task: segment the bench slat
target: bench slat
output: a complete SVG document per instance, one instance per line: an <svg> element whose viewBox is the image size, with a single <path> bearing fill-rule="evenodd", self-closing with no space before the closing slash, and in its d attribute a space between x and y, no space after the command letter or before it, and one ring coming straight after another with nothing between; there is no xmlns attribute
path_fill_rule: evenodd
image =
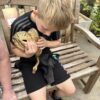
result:
<svg viewBox="0 0 100 100"><path fill-rule="evenodd" d="M13 86L14 91L17 93L21 91L25 90L25 87L23 83L22 84L16 85Z"/></svg>
<svg viewBox="0 0 100 100"><path fill-rule="evenodd" d="M74 43L72 44L65 44L61 46L54 48L51 49L52 52L58 51L70 48L76 47L78 45Z"/></svg>
<svg viewBox="0 0 100 100"><path fill-rule="evenodd" d="M99 68L96 66L92 66L94 67L89 67L80 71L76 72L71 74L71 79L74 79L79 78L84 76L89 75L94 72L98 70Z"/></svg>
<svg viewBox="0 0 100 100"><path fill-rule="evenodd" d="M16 92L18 99L19 100L30 100L28 97L28 96L25 90L17 93Z"/></svg>
<svg viewBox="0 0 100 100"><path fill-rule="evenodd" d="M12 76L12 79L18 78L22 76L22 73L20 72L16 72L18 73L12 73L11 78Z"/></svg>
<svg viewBox="0 0 100 100"><path fill-rule="evenodd" d="M64 59L74 56L79 55L85 53L82 51L76 51L78 52L73 52L69 54L64 55L59 57L59 59Z"/></svg>
<svg viewBox="0 0 100 100"><path fill-rule="evenodd" d="M87 54L84 53L84 54L79 55L71 57L67 59L62 59L59 61L63 64L67 64L74 61L82 59L87 57Z"/></svg>
<svg viewBox="0 0 100 100"><path fill-rule="evenodd" d="M74 47L76 48L67 49L60 51L54 52L57 54L62 55L74 52L79 51L81 49L78 47Z"/></svg>
<svg viewBox="0 0 100 100"><path fill-rule="evenodd" d="M81 59L71 62L67 64L64 64L63 67L65 68L69 68L75 66L79 64L81 64L85 62L91 61L91 59L87 58L83 59Z"/></svg>
<svg viewBox="0 0 100 100"><path fill-rule="evenodd" d="M97 64L93 61L91 61L87 63L83 63L75 66L71 68L67 69L67 72L71 74L72 73L82 70L88 67L91 67Z"/></svg>
<svg viewBox="0 0 100 100"><path fill-rule="evenodd" d="M23 83L24 85L24 82L22 77L16 79L12 79L12 85L14 86L15 85L22 84Z"/></svg>

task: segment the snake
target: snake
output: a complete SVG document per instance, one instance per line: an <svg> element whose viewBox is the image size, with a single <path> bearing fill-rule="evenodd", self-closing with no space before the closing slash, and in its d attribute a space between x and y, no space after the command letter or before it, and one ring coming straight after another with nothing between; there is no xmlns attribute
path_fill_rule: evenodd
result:
<svg viewBox="0 0 100 100"><path fill-rule="evenodd" d="M39 38L39 35L36 29L32 28L30 29L26 32L27 31L21 31L17 32L13 35L12 40L15 46L20 49L20 50L25 51L25 47L24 42L30 41L34 41L37 42ZM42 51L40 51L42 50L38 48L37 52L35 53L36 59L37 60L35 65L33 66L32 73L36 73L36 72L38 68L39 63L40 61L39 62L39 57Z"/></svg>

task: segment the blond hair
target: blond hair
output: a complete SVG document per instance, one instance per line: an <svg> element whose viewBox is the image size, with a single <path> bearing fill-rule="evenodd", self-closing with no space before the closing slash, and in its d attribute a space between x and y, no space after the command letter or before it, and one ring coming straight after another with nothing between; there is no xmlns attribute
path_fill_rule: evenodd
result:
<svg viewBox="0 0 100 100"><path fill-rule="evenodd" d="M48 25L53 25L57 28L61 28L60 29L68 27L69 25L73 20L73 16L70 3L70 0L39 0L37 8L40 18L42 18L42 19L47 21Z"/></svg>

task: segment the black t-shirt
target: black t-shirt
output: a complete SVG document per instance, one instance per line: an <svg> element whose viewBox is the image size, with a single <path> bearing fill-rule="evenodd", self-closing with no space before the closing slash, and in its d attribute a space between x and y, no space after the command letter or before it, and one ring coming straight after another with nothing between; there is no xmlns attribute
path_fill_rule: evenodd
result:
<svg viewBox="0 0 100 100"><path fill-rule="evenodd" d="M60 32L58 31L59 32L54 32L49 36L45 35L38 30L36 24L32 21L30 17L32 12L33 11L29 12L28 12L23 15L19 17L12 23L11 28L11 32L10 41L12 41L12 37L16 32L23 31L27 31L32 28L35 28L38 32L38 34L48 40L56 40L60 38Z"/></svg>
<svg viewBox="0 0 100 100"><path fill-rule="evenodd" d="M31 15L32 11L31 11L29 12L28 12L19 17L13 22L11 26L11 31L10 40L12 43L12 37L16 32L23 31L27 31L32 28L35 28L38 32L39 36L41 36L48 40L56 40L60 38L60 32L59 31L57 32L50 33L52 34L49 36L45 35L38 30L36 25L31 19ZM21 61L22 62L26 63L24 62L31 62L29 63L33 62L32 63L36 60L34 55L33 57L27 58L23 58L22 56Z"/></svg>

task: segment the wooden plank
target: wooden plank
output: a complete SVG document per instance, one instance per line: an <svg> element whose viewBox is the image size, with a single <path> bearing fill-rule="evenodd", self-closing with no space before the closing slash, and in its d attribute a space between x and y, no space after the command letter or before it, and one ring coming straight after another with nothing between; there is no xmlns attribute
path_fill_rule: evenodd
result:
<svg viewBox="0 0 100 100"><path fill-rule="evenodd" d="M75 24L74 28L82 33L85 33L83 34L87 36L86 37L91 41L91 44L92 42L94 46L95 45L99 50L100 48L100 40L91 32L87 29L80 26L81 25Z"/></svg>
<svg viewBox="0 0 100 100"><path fill-rule="evenodd" d="M22 77L22 73L20 72L16 72L18 73L13 73L11 74L11 78L14 79Z"/></svg>
<svg viewBox="0 0 100 100"><path fill-rule="evenodd" d="M30 7L31 6L24 6L25 12L29 12L31 10Z"/></svg>
<svg viewBox="0 0 100 100"><path fill-rule="evenodd" d="M60 59L58 60L65 59L75 56L79 55L84 54L84 51L76 51L78 52L73 52L69 54L62 55L58 58Z"/></svg>
<svg viewBox="0 0 100 100"><path fill-rule="evenodd" d="M20 72L19 71L19 69L13 68L12 68L11 72L14 73Z"/></svg>
<svg viewBox="0 0 100 100"><path fill-rule="evenodd" d="M16 56L14 57L10 57L10 61L13 62L14 62L20 59L21 58Z"/></svg>
<svg viewBox="0 0 100 100"><path fill-rule="evenodd" d="M90 74L98 70L98 67L96 66L92 66L94 67L89 67L80 71L76 72L71 74L71 79L74 79L82 77Z"/></svg>
<svg viewBox="0 0 100 100"><path fill-rule="evenodd" d="M53 52L61 50L70 48L78 46L76 43L72 43L74 44L65 44L64 46L64 44L58 47L54 48L51 49L52 53Z"/></svg>
<svg viewBox="0 0 100 100"><path fill-rule="evenodd" d="M28 97L28 96L26 92L27 91L22 91L17 93L18 100L30 100Z"/></svg>
<svg viewBox="0 0 100 100"><path fill-rule="evenodd" d="M13 86L13 89L16 93L24 90L25 92L25 87L23 83L18 85Z"/></svg>
<svg viewBox="0 0 100 100"><path fill-rule="evenodd" d="M16 63L11 63L11 67L14 68L15 64Z"/></svg>
<svg viewBox="0 0 100 100"><path fill-rule="evenodd" d="M0 0L0 6L7 4L9 0Z"/></svg>
<svg viewBox="0 0 100 100"><path fill-rule="evenodd" d="M91 61L92 60L88 58L84 58L84 59L77 60L67 64L63 64L64 69L69 68L75 66L79 64L81 64L85 62Z"/></svg>
<svg viewBox="0 0 100 100"><path fill-rule="evenodd" d="M11 3L9 4L20 5L33 6L37 6L38 0L11 0Z"/></svg>
<svg viewBox="0 0 100 100"><path fill-rule="evenodd" d="M21 77L17 79L12 79L12 86L15 85L22 84L23 83L24 84L23 78Z"/></svg>
<svg viewBox="0 0 100 100"><path fill-rule="evenodd" d="M5 17L3 15L2 9L5 7L1 6L0 7L0 18L1 18Z"/></svg>
<svg viewBox="0 0 100 100"><path fill-rule="evenodd" d="M63 55L74 52L79 51L81 49L79 47L75 47L75 48L68 49L60 51L55 52L56 54Z"/></svg>
<svg viewBox="0 0 100 100"><path fill-rule="evenodd" d="M99 70L90 76L84 89L85 94L86 93L89 93L95 84L98 79L100 75L100 70Z"/></svg>
<svg viewBox="0 0 100 100"><path fill-rule="evenodd" d="M87 57L87 54L83 54L75 56L74 56L67 59L61 59L60 63L61 62L63 64L71 63L73 61L82 59Z"/></svg>
<svg viewBox="0 0 100 100"><path fill-rule="evenodd" d="M83 63L76 66L74 66L71 68L67 69L67 72L71 74L72 73L82 70L88 67L91 67L97 64L95 63L97 62L91 61L87 63Z"/></svg>

